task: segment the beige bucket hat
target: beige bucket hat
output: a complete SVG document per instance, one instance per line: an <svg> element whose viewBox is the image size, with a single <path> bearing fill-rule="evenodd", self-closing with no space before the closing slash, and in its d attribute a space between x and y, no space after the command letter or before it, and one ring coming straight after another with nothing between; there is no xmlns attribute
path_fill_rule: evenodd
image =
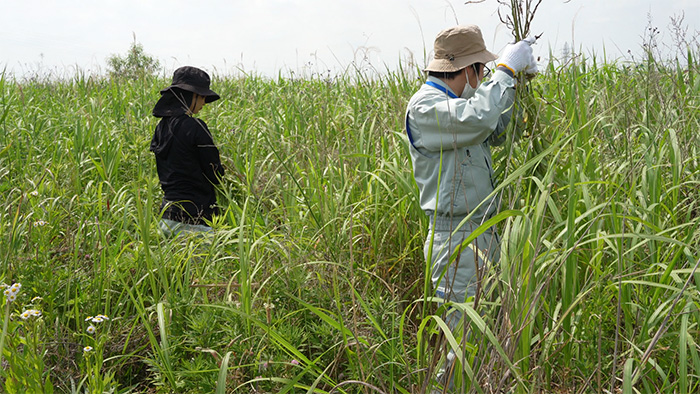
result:
<svg viewBox="0 0 700 394"><path fill-rule="evenodd" d="M434 45L434 58L423 71L451 72L458 71L474 63L486 63L494 60L499 57L486 49L480 28L475 25L465 25L448 28L442 31L437 35Z"/></svg>

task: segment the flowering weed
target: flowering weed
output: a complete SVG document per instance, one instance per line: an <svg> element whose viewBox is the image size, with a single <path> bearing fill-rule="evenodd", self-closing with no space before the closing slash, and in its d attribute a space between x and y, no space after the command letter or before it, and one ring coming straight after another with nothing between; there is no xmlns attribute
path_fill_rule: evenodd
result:
<svg viewBox="0 0 700 394"><path fill-rule="evenodd" d="M108 328L104 323L108 322L109 318L105 315L100 314L95 316L88 316L83 321L88 324L83 333L77 333L76 336L84 340L86 344L82 349L82 355L81 370L84 377L78 387L79 391L85 384L85 392L97 394L113 390L116 386L114 379L114 371L104 371L104 354L105 346L109 339Z"/></svg>
<svg viewBox="0 0 700 394"><path fill-rule="evenodd" d="M0 340L0 354L6 356L7 367L3 370L5 389L8 394L31 392L53 393L53 386L50 379L50 374L44 363L45 347L43 340L45 328L41 310L32 308L26 309L20 314L13 303L17 300L22 287L20 283L16 283L11 286L5 288L4 293L6 299L2 336ZM40 300L32 299L33 303Z"/></svg>

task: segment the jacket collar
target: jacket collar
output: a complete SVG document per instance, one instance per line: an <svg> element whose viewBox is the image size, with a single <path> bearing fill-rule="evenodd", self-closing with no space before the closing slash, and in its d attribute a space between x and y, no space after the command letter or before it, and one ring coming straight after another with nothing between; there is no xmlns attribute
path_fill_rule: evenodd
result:
<svg viewBox="0 0 700 394"><path fill-rule="evenodd" d="M458 98L459 96L455 94L455 92L444 82L440 79L429 75L426 81L426 85L439 90L447 94L451 98Z"/></svg>

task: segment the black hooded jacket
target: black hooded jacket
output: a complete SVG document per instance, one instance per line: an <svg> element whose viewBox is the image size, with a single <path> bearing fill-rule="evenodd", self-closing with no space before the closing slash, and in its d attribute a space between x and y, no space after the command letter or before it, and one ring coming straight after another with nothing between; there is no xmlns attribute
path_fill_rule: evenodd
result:
<svg viewBox="0 0 700 394"><path fill-rule="evenodd" d="M219 152L205 123L188 115L185 111L159 111L157 106L153 115L162 118L156 128L149 148L155 155L157 170L164 196L163 207L167 207L163 214L163 218L190 224L205 224L204 219L211 220L213 214L217 213L215 187L225 172L220 160Z"/></svg>

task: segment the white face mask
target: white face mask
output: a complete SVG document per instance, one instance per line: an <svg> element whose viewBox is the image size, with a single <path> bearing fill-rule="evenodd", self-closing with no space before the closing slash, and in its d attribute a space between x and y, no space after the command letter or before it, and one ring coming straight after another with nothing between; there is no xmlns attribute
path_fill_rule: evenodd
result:
<svg viewBox="0 0 700 394"><path fill-rule="evenodd" d="M473 97L476 91L479 87L481 83L481 81L478 82L476 88L472 88L471 83L470 85L468 74L466 70L465 71L467 82L460 97L466 99Z"/></svg>

